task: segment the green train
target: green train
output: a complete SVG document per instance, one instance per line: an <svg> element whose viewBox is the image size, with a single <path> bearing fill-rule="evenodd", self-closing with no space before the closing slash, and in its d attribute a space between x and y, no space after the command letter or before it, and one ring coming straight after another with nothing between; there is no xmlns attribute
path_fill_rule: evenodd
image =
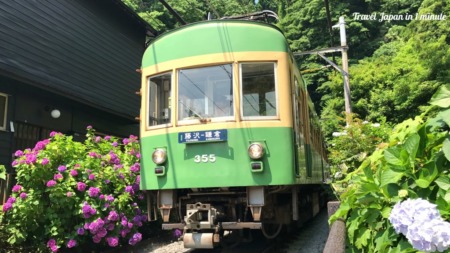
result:
<svg viewBox="0 0 450 253"><path fill-rule="evenodd" d="M241 238L253 230L259 230L268 238L273 238L279 234L283 226L310 217L318 212L321 200L321 185L329 175L325 151L316 113L285 37L277 27L265 23L245 20L211 20L187 25L164 34L152 41L144 53L141 71L142 75L140 128L141 142L141 189L147 192L149 219L162 219L162 228L167 230L178 229L183 232L184 246L188 248L210 248Z"/></svg>

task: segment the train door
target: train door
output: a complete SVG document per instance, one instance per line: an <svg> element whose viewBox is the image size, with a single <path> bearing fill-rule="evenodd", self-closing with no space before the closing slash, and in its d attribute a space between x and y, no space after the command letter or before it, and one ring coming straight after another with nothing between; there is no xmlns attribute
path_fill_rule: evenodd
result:
<svg viewBox="0 0 450 253"><path fill-rule="evenodd" d="M300 88L297 80L294 76L294 85L293 89L294 91L292 94L293 98L292 99L293 103L294 123L294 134L295 142L294 140L295 146L294 145L295 153L295 174L298 178L300 175L300 168L304 168L304 153L302 139L303 139L302 132L302 125L301 127L302 122L300 110L301 110L301 105Z"/></svg>

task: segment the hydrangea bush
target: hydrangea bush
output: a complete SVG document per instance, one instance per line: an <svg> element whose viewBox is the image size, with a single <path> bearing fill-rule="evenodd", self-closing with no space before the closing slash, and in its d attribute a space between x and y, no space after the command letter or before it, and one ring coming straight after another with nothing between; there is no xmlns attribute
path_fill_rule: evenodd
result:
<svg viewBox="0 0 450 253"><path fill-rule="evenodd" d="M126 243L134 245L142 239L142 234L138 230L147 219L140 207L144 205L144 194L139 191L140 154L138 141L136 136L131 136L122 140L111 136L95 136L93 127L88 126L85 143L73 141L71 136L66 136L60 133L52 132L50 138L38 142L34 148L15 152L15 159L12 164L16 171L17 184L13 186L11 195L3 206L3 225L8 237L7 242L14 245L28 245L38 250L56 252L62 248L72 248L88 244L114 247Z"/></svg>
<svg viewBox="0 0 450 253"><path fill-rule="evenodd" d="M341 202L340 207L330 219L330 223L339 218L346 219L348 243L348 252L433 252L437 251L450 252L448 248L450 244L450 228L448 224L450 216L450 85L445 85L435 94L430 102L434 107L430 107L429 111L420 116L397 125L390 136L389 142L379 145L379 149L374 152L354 171L337 183L348 185L340 196Z"/></svg>

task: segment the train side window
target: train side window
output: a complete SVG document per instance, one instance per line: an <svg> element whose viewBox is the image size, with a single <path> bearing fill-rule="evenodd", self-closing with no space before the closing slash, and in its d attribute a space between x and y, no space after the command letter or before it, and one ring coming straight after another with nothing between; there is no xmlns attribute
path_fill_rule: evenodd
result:
<svg viewBox="0 0 450 253"><path fill-rule="evenodd" d="M6 94L0 93L0 130L6 131L4 130L6 130L7 112L8 95Z"/></svg>
<svg viewBox="0 0 450 253"><path fill-rule="evenodd" d="M171 122L170 102L171 86L172 88L171 79L171 73L167 73L161 75L150 77L148 83L148 126L155 126L167 124Z"/></svg>
<svg viewBox="0 0 450 253"><path fill-rule="evenodd" d="M277 106L276 81L275 71L276 65L275 63L240 63L241 83L241 103L242 105L241 112L244 119L256 119L262 117L266 118L269 117L275 118L278 114Z"/></svg>

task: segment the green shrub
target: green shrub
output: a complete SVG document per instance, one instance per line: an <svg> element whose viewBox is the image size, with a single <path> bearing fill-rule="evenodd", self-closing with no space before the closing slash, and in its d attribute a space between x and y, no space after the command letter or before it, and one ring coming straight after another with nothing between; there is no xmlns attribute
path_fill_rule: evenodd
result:
<svg viewBox="0 0 450 253"><path fill-rule="evenodd" d="M5 231L8 236L7 240L9 244L24 247L31 246L34 251L49 251L56 252L60 248L70 248L86 245L106 245L114 247L127 242L133 245L142 239L142 234L137 231L146 219L140 207L144 205L143 201L144 197L143 193L139 191L139 161L140 157L138 140L134 135L124 139L119 143L119 138L107 136L103 138L94 134L94 130L89 125L85 143L73 141L71 136L66 136L60 133L52 132L49 139L38 142L33 149L19 150L15 152L16 159L12 162L17 174L17 183L12 190L12 194L2 208L4 213L2 224Z"/></svg>
<svg viewBox="0 0 450 253"><path fill-rule="evenodd" d="M348 185L344 192L340 195L341 205L337 212L330 218L330 223L339 218L346 218L349 252L417 252L405 236L397 233L388 219L395 204L406 199L424 199L436 205L442 218L447 221L450 219L450 177L449 173L450 165L450 108L450 86L443 86L433 97L430 103L442 108L438 114L425 121L425 115L408 120L396 126L390 137L390 141L387 146L374 152L371 156L364 160L360 167L338 183ZM447 226L446 234L450 235L450 226ZM450 244L448 235L443 241Z"/></svg>

